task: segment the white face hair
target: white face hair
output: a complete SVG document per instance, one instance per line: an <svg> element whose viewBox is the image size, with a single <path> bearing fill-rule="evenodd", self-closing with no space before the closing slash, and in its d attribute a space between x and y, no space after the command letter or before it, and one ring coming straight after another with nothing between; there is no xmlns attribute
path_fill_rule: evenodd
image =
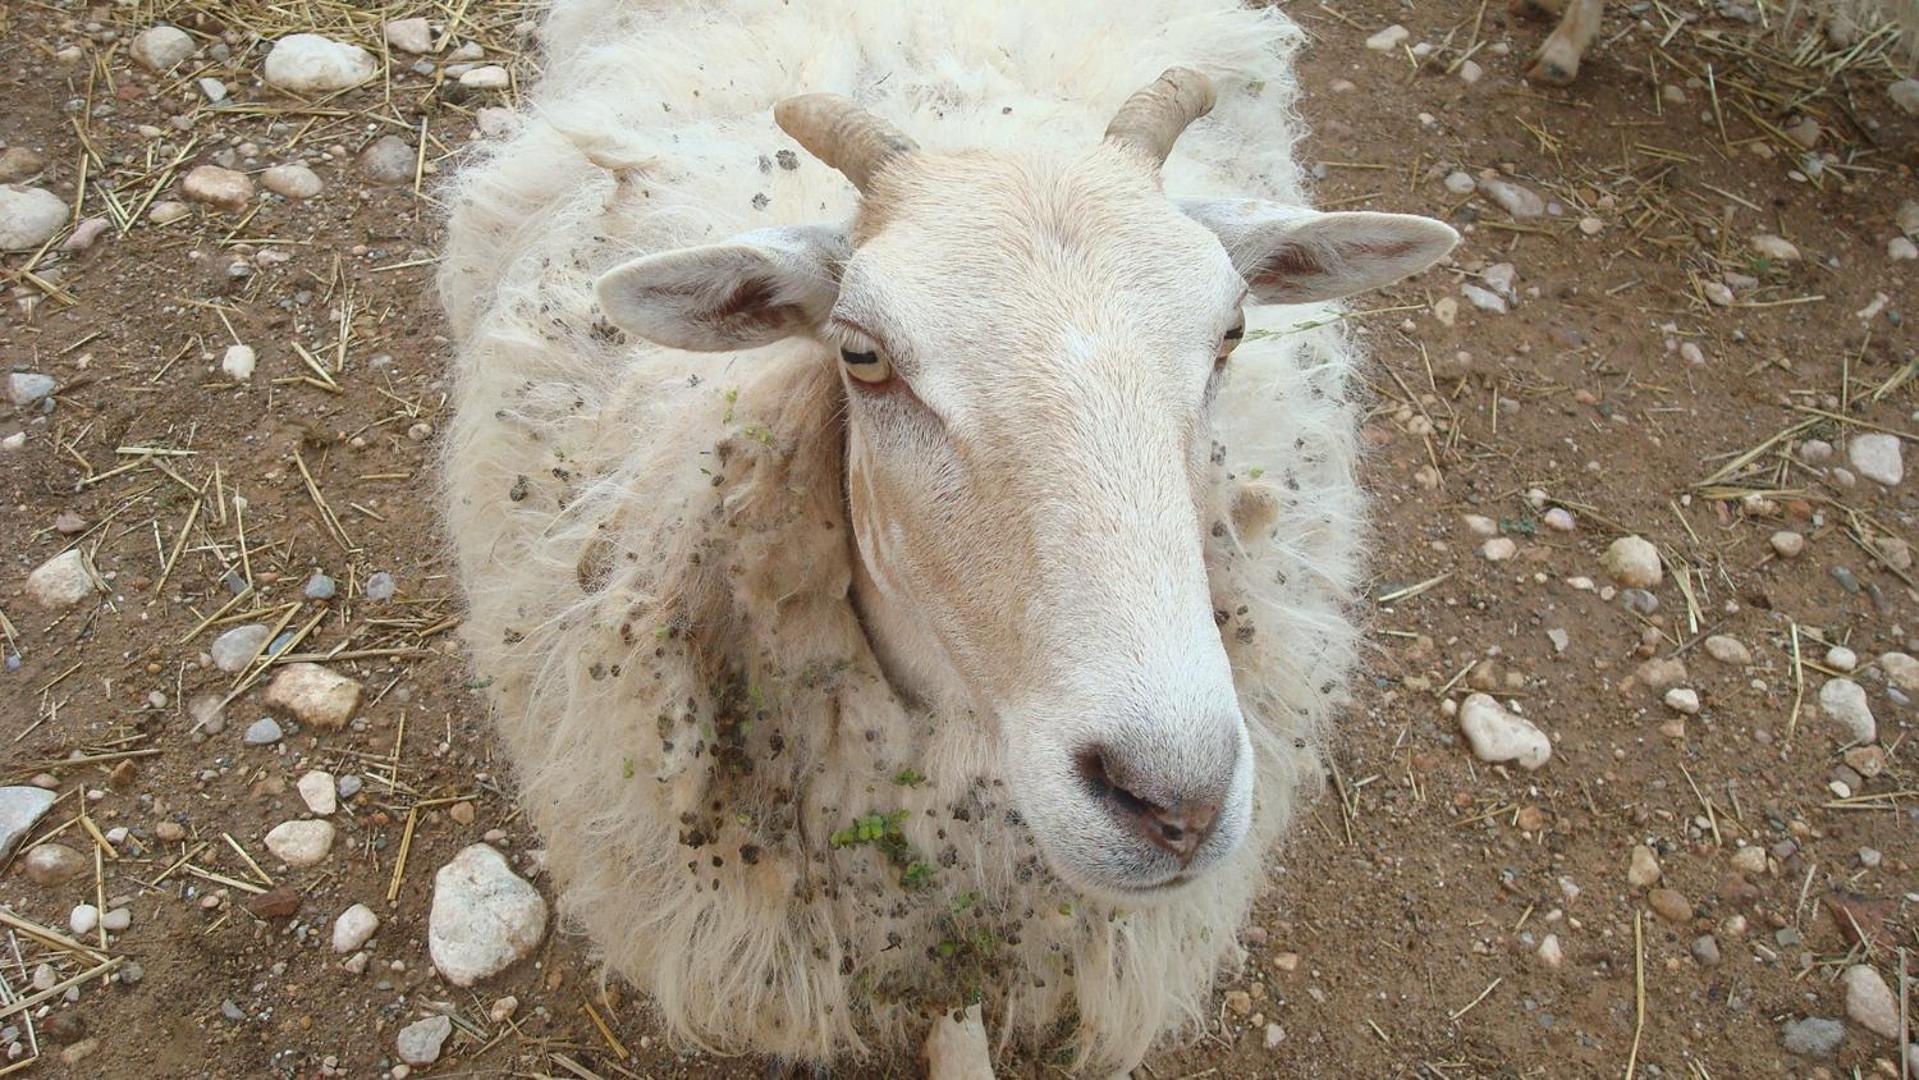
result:
<svg viewBox="0 0 1919 1080"><path fill-rule="evenodd" d="M1232 853L1252 822L1253 754L1212 609L1202 545L1213 501L1211 412L1250 303L1302 303L1350 295L1420 271L1450 251L1457 234L1430 218L1370 213L1324 213L1249 200L1172 202L1159 188L1160 147L1118 135L1075 155L923 152L872 118L838 102L820 131L783 112L781 124L856 182L864 196L857 222L765 230L722 244L651 255L609 271L597 287L604 312L626 332L678 349L739 350L794 337L812 340L840 371L846 395L846 497L861 569L855 596L882 664L899 689L946 719L974 709L996 729L1012 794L1057 875L1079 890L1136 902L1168 895Z"/></svg>

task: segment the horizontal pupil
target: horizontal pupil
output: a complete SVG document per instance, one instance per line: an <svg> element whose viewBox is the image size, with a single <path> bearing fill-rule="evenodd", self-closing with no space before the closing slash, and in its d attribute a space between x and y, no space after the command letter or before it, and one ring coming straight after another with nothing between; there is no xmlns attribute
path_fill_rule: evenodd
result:
<svg viewBox="0 0 1919 1080"><path fill-rule="evenodd" d="M1238 340L1243 338L1245 332L1243 327L1237 327L1229 331L1223 336L1227 340Z"/></svg>
<svg viewBox="0 0 1919 1080"><path fill-rule="evenodd" d="M877 352L873 351L863 352L854 352L850 350L842 349L842 358L845 363L855 365L873 364L878 362Z"/></svg>

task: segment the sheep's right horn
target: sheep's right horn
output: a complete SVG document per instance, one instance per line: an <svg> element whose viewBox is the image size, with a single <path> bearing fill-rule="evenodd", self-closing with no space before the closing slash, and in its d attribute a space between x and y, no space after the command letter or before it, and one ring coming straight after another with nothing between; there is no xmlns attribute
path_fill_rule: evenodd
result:
<svg viewBox="0 0 1919 1080"><path fill-rule="evenodd" d="M1178 137L1187 126L1211 110L1216 99L1212 82L1205 74L1189 68L1176 67L1167 70L1152 84L1132 94L1120 108L1106 129L1105 138L1136 148L1151 158L1156 165L1164 162Z"/></svg>
<svg viewBox="0 0 1919 1080"><path fill-rule="evenodd" d="M814 156L845 175L863 195L868 192L874 177L890 160L917 151L917 145L896 128L840 94L812 93L782 100L774 107L775 122Z"/></svg>

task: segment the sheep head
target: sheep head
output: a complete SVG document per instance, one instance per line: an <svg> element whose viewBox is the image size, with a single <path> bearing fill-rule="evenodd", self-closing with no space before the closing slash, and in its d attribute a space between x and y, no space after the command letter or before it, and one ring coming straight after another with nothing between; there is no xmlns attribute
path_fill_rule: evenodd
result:
<svg viewBox="0 0 1919 1080"><path fill-rule="evenodd" d="M611 270L598 285L603 310L628 332L678 349L741 350L788 338L811 341L839 371L846 397L846 501L858 555L854 599L890 680L945 721L992 725L1013 797L1059 877L1086 892L1145 903L1202 878L1238 848L1252 821L1253 751L1213 611L1203 545L1208 530L1236 516L1216 498L1213 401L1231 390L1228 359L1245 334L1245 307L1338 299L1419 272L1451 250L1457 234L1430 218L1374 213L1325 213L1249 199L1173 201L1161 189L1159 169L1179 133L1213 105L1211 82L1178 68L1125 102L1099 142L1085 151L928 151L846 99L812 94L780 104L777 121L814 155L843 172L862 193L858 220L765 230L711 246L656 254Z"/></svg>

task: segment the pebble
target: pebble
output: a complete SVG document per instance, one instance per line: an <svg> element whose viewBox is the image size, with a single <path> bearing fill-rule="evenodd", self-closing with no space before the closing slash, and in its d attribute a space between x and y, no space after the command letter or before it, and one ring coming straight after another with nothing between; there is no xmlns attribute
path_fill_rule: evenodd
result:
<svg viewBox="0 0 1919 1080"><path fill-rule="evenodd" d="M38 153L26 147L14 146L0 152L0 183L14 183L23 181L40 173L44 167L44 158Z"/></svg>
<svg viewBox="0 0 1919 1080"><path fill-rule="evenodd" d="M1410 31L1402 25L1393 24L1369 36L1364 43L1368 49L1380 52L1393 52L1410 37Z"/></svg>
<svg viewBox="0 0 1919 1080"><path fill-rule="evenodd" d="M269 85L298 94L314 95L331 93L356 86L373 78L377 72L377 64L367 51L355 45L338 42L318 34L302 33L286 36L275 43L264 64L263 75Z"/></svg>
<svg viewBox="0 0 1919 1080"><path fill-rule="evenodd" d="M1844 673L1851 673L1857 667L1857 655L1853 650L1842 645L1835 645L1827 650L1824 658L1825 666Z"/></svg>
<svg viewBox="0 0 1919 1080"><path fill-rule="evenodd" d="M1546 635L1553 646L1555 653L1564 653L1570 645L1570 635L1564 628L1551 628L1546 631Z"/></svg>
<svg viewBox="0 0 1919 1080"><path fill-rule="evenodd" d="M362 690L361 683L311 663L293 663L282 667L266 691L264 701L268 706L284 710L304 725L326 728L340 728L350 720L360 701Z"/></svg>
<svg viewBox="0 0 1919 1080"><path fill-rule="evenodd" d="M1897 1040L1900 1034L1899 1008L1894 995L1883 976L1869 964L1856 964L1846 969L1841 978L1845 991L1845 1005L1848 1018L1861 1027L1885 1038Z"/></svg>
<svg viewBox="0 0 1919 1080"><path fill-rule="evenodd" d="M459 84L470 89L485 90L505 89L511 85L511 76L505 68L497 65L487 65L471 69L458 77Z"/></svg>
<svg viewBox="0 0 1919 1080"><path fill-rule="evenodd" d="M379 571L370 576L364 590L367 599L382 602L392 599L396 593L397 587L395 580L391 574L385 571Z"/></svg>
<svg viewBox="0 0 1919 1080"><path fill-rule="evenodd" d="M390 21L384 25L384 38L390 46L404 52L417 55L434 52L430 24L424 16Z"/></svg>
<svg viewBox="0 0 1919 1080"><path fill-rule="evenodd" d="M1656 547L1641 537L1635 535L1618 538L1609 546L1602 559L1602 566L1617 584L1628 587L1650 589L1657 588L1663 580L1663 571Z"/></svg>
<svg viewBox="0 0 1919 1080"><path fill-rule="evenodd" d="M44 188L0 185L0 251L36 251L59 233L69 218L69 207L65 200Z"/></svg>
<svg viewBox="0 0 1919 1080"><path fill-rule="evenodd" d="M100 924L107 931L116 933L121 932L129 928L131 924L131 912L125 907L109 910L101 917Z"/></svg>
<svg viewBox="0 0 1919 1080"><path fill-rule="evenodd" d="M1766 873L1768 862L1765 850L1757 845L1748 845L1735 851L1730 860L1731 865L1742 873L1753 874Z"/></svg>
<svg viewBox="0 0 1919 1080"><path fill-rule="evenodd" d="M271 717L265 717L255 722L247 728L243 735L243 744L251 746L264 746L278 743L284 735L281 725Z"/></svg>
<svg viewBox="0 0 1919 1080"><path fill-rule="evenodd" d="M1869 847L1861 847L1857 854L1860 864L1867 869L1876 869L1883 863L1883 853L1877 849Z"/></svg>
<svg viewBox="0 0 1919 1080"><path fill-rule="evenodd" d="M324 600L333 598L337 591L336 584L332 578L324 573L316 572L305 584L303 588L303 595L309 599Z"/></svg>
<svg viewBox="0 0 1919 1080"><path fill-rule="evenodd" d="M1463 283L1460 287L1461 294L1476 308L1497 314L1506 314L1509 310L1509 306L1505 298L1494 292L1470 283Z"/></svg>
<svg viewBox="0 0 1919 1080"><path fill-rule="evenodd" d="M149 220L156 225L166 225L186 218L192 212L186 204L171 200L164 200L154 203L147 216Z"/></svg>
<svg viewBox="0 0 1919 1080"><path fill-rule="evenodd" d="M396 1038L396 1048L399 1058L408 1065L421 1066L432 1064L440 1058L443 1045L452 1032L452 1025L449 1017L438 1015L417 1021L401 1028Z"/></svg>
<svg viewBox="0 0 1919 1080"><path fill-rule="evenodd" d="M1834 455L1834 448L1830 443L1823 440L1813 439L1805 441L1799 448L1798 454L1801 461L1809 465L1821 465L1831 460Z"/></svg>
<svg viewBox="0 0 1919 1080"><path fill-rule="evenodd" d="M1498 524L1493 519L1480 515L1464 515L1461 520L1472 534L1479 537L1493 537L1498 535Z"/></svg>
<svg viewBox="0 0 1919 1080"><path fill-rule="evenodd" d="M95 217L86 218L76 226L73 232L62 244L62 250L76 251L89 249L107 230L110 224L106 217Z"/></svg>
<svg viewBox="0 0 1919 1080"><path fill-rule="evenodd" d="M221 371L230 379L237 381L246 381L250 379L256 367L257 355L252 347L242 344L235 344L226 349L221 362Z"/></svg>
<svg viewBox="0 0 1919 1080"><path fill-rule="evenodd" d="M318 175L305 165L295 163L275 166L266 170L261 177L261 184L270 191L290 199L309 199L321 193L323 184Z"/></svg>
<svg viewBox="0 0 1919 1080"><path fill-rule="evenodd" d="M1782 1044L1787 1051L1800 1056L1825 1058L1833 1056L1844 1039L1846 1031L1842 1022L1831 1019L1810 1017L1786 1022L1782 1029Z"/></svg>
<svg viewBox="0 0 1919 1080"><path fill-rule="evenodd" d="M519 120L518 115L514 110L500 107L482 107L475 112L476 127L482 135L493 138L502 138L510 135L518 128Z"/></svg>
<svg viewBox="0 0 1919 1080"><path fill-rule="evenodd" d="M1656 595L1644 589L1623 589L1618 595L1623 606L1630 610L1639 614L1649 616L1656 612L1660 605Z"/></svg>
<svg viewBox="0 0 1919 1080"><path fill-rule="evenodd" d="M1444 178L1443 185L1448 192L1454 195L1462 196L1471 194L1476 190L1477 184L1471 175L1464 171L1457 170L1450 173Z"/></svg>
<svg viewBox="0 0 1919 1080"><path fill-rule="evenodd" d="M1919 116L1919 79L1903 79L1891 83L1887 89L1887 94L1894 104L1909 115Z"/></svg>
<svg viewBox="0 0 1919 1080"><path fill-rule="evenodd" d="M516 875L500 852L484 843L468 846L437 872L429 917L428 944L434 967L451 983L464 988L500 972L538 947L545 933L548 906L535 887Z"/></svg>
<svg viewBox="0 0 1919 1080"><path fill-rule="evenodd" d="M1911 240L1902 236L1891 238L1887 243L1886 249L1887 257L1893 261L1908 261L1919 260L1919 246Z"/></svg>
<svg viewBox="0 0 1919 1080"><path fill-rule="evenodd" d="M1537 957L1549 968L1558 969L1563 965L1563 952L1557 935L1549 933L1541 942L1536 952Z"/></svg>
<svg viewBox="0 0 1919 1080"><path fill-rule="evenodd" d="M1695 715L1700 711L1701 705L1699 696L1694 689L1677 687L1667 690L1663 699L1665 704L1674 711L1687 715Z"/></svg>
<svg viewBox="0 0 1919 1080"><path fill-rule="evenodd" d="M1702 286L1702 290L1707 299L1716 306L1723 307L1728 307L1734 302L1734 295L1731 288L1722 282L1716 281L1707 281Z"/></svg>
<svg viewBox="0 0 1919 1080"><path fill-rule="evenodd" d="M1870 743L1876 740L1876 722L1869 705L1865 691L1857 682L1843 678L1829 679L1819 690L1820 706L1851 742Z"/></svg>
<svg viewBox="0 0 1919 1080"><path fill-rule="evenodd" d="M358 774L347 774L338 778L337 785L337 791L340 798L351 798L359 793L363 786L363 780Z"/></svg>
<svg viewBox="0 0 1919 1080"><path fill-rule="evenodd" d="M1574 515L1569 511L1561 507L1553 507L1544 513L1543 520L1546 526L1553 531L1567 533L1575 531L1577 524Z"/></svg>
<svg viewBox="0 0 1919 1080"><path fill-rule="evenodd" d="M1899 485L1903 477L1901 439L1896 435L1874 432L1854 436L1848 447L1848 459L1855 470L1862 476L1888 487Z"/></svg>
<svg viewBox="0 0 1919 1080"><path fill-rule="evenodd" d="M356 903L337 916L332 931L331 945L335 953L344 955L355 952L371 938L380 924L378 916L364 904Z"/></svg>
<svg viewBox="0 0 1919 1080"><path fill-rule="evenodd" d="M148 28L136 36L128 49L133 59L149 70L158 73L166 72L193 56L197 50L191 35L173 26L158 25Z"/></svg>
<svg viewBox="0 0 1919 1080"><path fill-rule="evenodd" d="M333 775L323 770L311 770L300 777L296 784L296 789L310 812L320 816L330 816L337 811L337 790Z"/></svg>
<svg viewBox="0 0 1919 1080"><path fill-rule="evenodd" d="M1743 667L1752 665L1753 659L1749 649L1737 639L1727 635L1712 635L1703 642L1703 649L1713 660L1733 666Z"/></svg>
<svg viewBox="0 0 1919 1080"><path fill-rule="evenodd" d="M1517 547L1514 541L1505 537L1495 537L1484 542L1481 549L1482 556L1488 561L1497 562L1509 560L1517 553Z"/></svg>
<svg viewBox="0 0 1919 1080"><path fill-rule="evenodd" d="M1880 655L1877 662L1880 669L1893 686L1909 694L1919 693L1919 660L1903 652L1892 651Z"/></svg>
<svg viewBox="0 0 1919 1080"><path fill-rule="evenodd" d="M56 843L44 843L30 849L21 860L26 876L36 884L43 886L57 886L91 870L91 861L72 848Z"/></svg>
<svg viewBox="0 0 1919 1080"><path fill-rule="evenodd" d="M1783 262L1798 261L1801 257L1799 250L1789 241L1775 235L1767 234L1760 234L1752 237L1750 243L1753 250L1763 257Z"/></svg>
<svg viewBox="0 0 1919 1080"><path fill-rule="evenodd" d="M1654 852L1647 845L1636 845L1630 855L1627 877L1629 884L1635 888L1645 888L1655 884L1661 879L1662 871Z"/></svg>
<svg viewBox="0 0 1919 1080"><path fill-rule="evenodd" d="M517 1013L520 1004L516 996L506 995L494 1001L490 1006L488 1012L489 1020L495 1024L503 1024Z"/></svg>
<svg viewBox="0 0 1919 1080"><path fill-rule="evenodd" d="M1489 763L1513 761L1528 770L1537 770L1549 760L1552 750L1550 739L1527 719L1509 713L1492 697L1482 693L1469 696L1461 705L1458 712L1459 723L1475 756Z"/></svg>
<svg viewBox="0 0 1919 1080"><path fill-rule="evenodd" d="M1704 934L1694 939L1690 950L1696 961L1703 967L1709 968L1718 966L1722 959L1720 949L1715 936L1711 934Z"/></svg>
<svg viewBox="0 0 1919 1080"><path fill-rule="evenodd" d="M223 672L238 673L265 645L271 632L269 627L262 624L245 624L224 632L214 641L209 650L216 667Z"/></svg>
<svg viewBox="0 0 1919 1080"><path fill-rule="evenodd" d="M249 912L260 918L289 918L297 914L301 905L301 895L289 886L281 885L267 892L247 898L245 905Z"/></svg>
<svg viewBox="0 0 1919 1080"><path fill-rule="evenodd" d="M1668 888L1654 888L1648 894L1648 904L1658 916L1671 923L1682 924L1690 921L1693 916L1693 908L1685 896L1676 890Z"/></svg>
<svg viewBox="0 0 1919 1080"><path fill-rule="evenodd" d="M1806 548L1806 539L1802 534L1789 530L1781 530L1773 533L1770 538L1770 545L1775 553L1784 558L1790 559L1798 557Z"/></svg>
<svg viewBox="0 0 1919 1080"><path fill-rule="evenodd" d="M27 590L32 599L43 609L56 610L72 606L92 597L96 591L95 578L82 550L76 547L53 557L34 570L27 579Z"/></svg>
<svg viewBox="0 0 1919 1080"><path fill-rule="evenodd" d="M76 935L89 934L99 926L100 911L94 905L82 903L71 909L68 921L69 929Z"/></svg>
<svg viewBox="0 0 1919 1080"><path fill-rule="evenodd" d="M413 182L416 169L416 154L414 148L399 136L390 134L381 137L368 145L359 155L359 167L365 176L376 183L394 185Z"/></svg>
<svg viewBox="0 0 1919 1080"><path fill-rule="evenodd" d="M229 94L229 89L222 80L210 77L203 77L197 80L197 86L209 101L216 104L226 99Z"/></svg>
<svg viewBox="0 0 1919 1080"><path fill-rule="evenodd" d="M1643 661L1635 670L1634 678L1647 688L1660 693L1689 681L1689 674L1683 660L1679 658L1656 658Z"/></svg>
<svg viewBox="0 0 1919 1080"><path fill-rule="evenodd" d="M1478 189L1512 217L1519 219L1539 217L1545 213L1545 205L1540 196L1526 187L1499 178L1485 178L1478 181Z"/></svg>
<svg viewBox="0 0 1919 1080"><path fill-rule="evenodd" d="M58 383L52 376L35 372L13 372L8 375L7 390L9 400L16 406L30 406L51 395L57 390Z"/></svg>
<svg viewBox="0 0 1919 1080"><path fill-rule="evenodd" d="M1605 223L1601 218L1593 216L1586 216L1579 219L1578 226L1581 233L1588 236L1596 236L1604 231Z"/></svg>
<svg viewBox="0 0 1919 1080"><path fill-rule="evenodd" d="M328 822L315 820L296 820L284 822L266 833L265 844L274 856L289 866L296 868L310 867L324 860L330 852L336 833L334 826Z"/></svg>
<svg viewBox="0 0 1919 1080"><path fill-rule="evenodd" d="M186 175L181 184L182 195L190 201L204 203L229 212L238 212L245 209L251 200L254 188L252 179L244 173L216 165L198 165Z"/></svg>

